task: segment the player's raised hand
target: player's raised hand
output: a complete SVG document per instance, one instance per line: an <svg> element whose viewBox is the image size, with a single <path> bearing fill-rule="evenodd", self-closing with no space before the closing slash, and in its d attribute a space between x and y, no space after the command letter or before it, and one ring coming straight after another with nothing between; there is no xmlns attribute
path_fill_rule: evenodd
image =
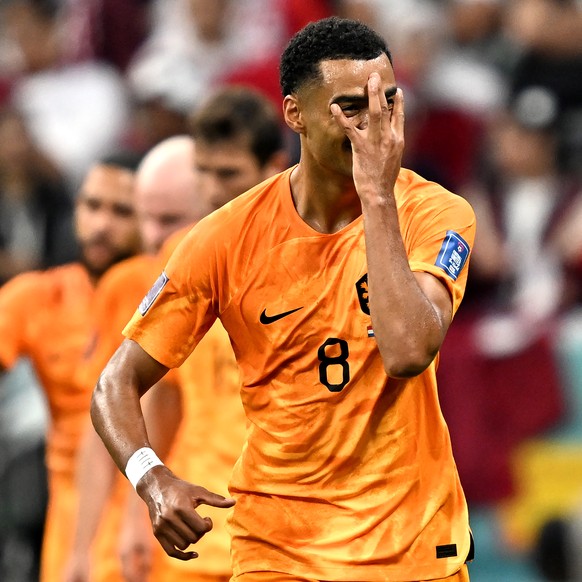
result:
<svg viewBox="0 0 582 582"><path fill-rule="evenodd" d="M182 560L189 560L199 557L196 551L185 551L190 545L199 541L213 526L211 518L200 516L196 510L200 505L207 505L226 509L232 507L235 503L234 499L230 499L211 492L204 488L179 479L166 466L160 466L152 469L139 481L137 488L138 493L147 504L154 534L166 553L170 556Z"/></svg>
<svg viewBox="0 0 582 582"><path fill-rule="evenodd" d="M372 72L367 83L368 101L367 114L347 118L338 104L331 104L332 114L351 142L353 155L353 176L355 185L361 200L378 194L391 195L400 169L404 145L404 103L401 89L388 90L388 97L382 88L380 75Z"/></svg>

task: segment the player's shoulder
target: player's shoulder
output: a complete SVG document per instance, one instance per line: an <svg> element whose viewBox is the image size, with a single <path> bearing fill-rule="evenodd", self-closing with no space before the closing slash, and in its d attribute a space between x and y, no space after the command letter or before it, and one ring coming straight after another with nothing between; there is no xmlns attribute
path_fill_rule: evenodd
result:
<svg viewBox="0 0 582 582"><path fill-rule="evenodd" d="M443 186L433 181L428 180L410 169L401 168L396 185L396 194L401 211L421 210L438 213L449 208L468 217L474 217L474 212L470 204L465 198L450 191Z"/></svg>
<svg viewBox="0 0 582 582"><path fill-rule="evenodd" d="M32 271L18 275L17 279L25 285L39 285L43 287L58 287L76 282L84 282L88 280L89 276L85 267L80 262L73 262L62 265L53 267L43 270Z"/></svg>
<svg viewBox="0 0 582 582"><path fill-rule="evenodd" d="M143 280L150 281L160 268L160 261L157 257L144 253L126 259L110 267L101 278L97 287L98 293L123 291L135 285L140 285Z"/></svg>
<svg viewBox="0 0 582 582"><path fill-rule="evenodd" d="M76 262L54 267L43 270L34 270L19 274L7 282L2 288L3 293L11 293L25 301L34 296L35 305L45 302L51 303L59 300L63 295L65 291L86 289L91 286L89 276L84 266L80 263Z"/></svg>

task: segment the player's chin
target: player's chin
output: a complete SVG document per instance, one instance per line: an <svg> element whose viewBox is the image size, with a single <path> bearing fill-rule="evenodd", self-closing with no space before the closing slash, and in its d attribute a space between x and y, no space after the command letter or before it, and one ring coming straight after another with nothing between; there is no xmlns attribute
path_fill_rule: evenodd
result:
<svg viewBox="0 0 582 582"><path fill-rule="evenodd" d="M115 264L131 256L132 252L121 252L108 245L102 244L89 244L82 247L81 254L81 261L89 273L94 277L98 278L102 275L111 267Z"/></svg>
<svg viewBox="0 0 582 582"><path fill-rule="evenodd" d="M114 261L114 254L111 249L103 245L88 245L82 248L82 261L89 270L93 272L98 272L105 271Z"/></svg>

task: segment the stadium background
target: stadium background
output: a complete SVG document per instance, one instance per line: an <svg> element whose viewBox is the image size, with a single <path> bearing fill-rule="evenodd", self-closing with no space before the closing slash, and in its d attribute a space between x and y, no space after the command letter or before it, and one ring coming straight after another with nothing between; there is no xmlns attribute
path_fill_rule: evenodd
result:
<svg viewBox="0 0 582 582"><path fill-rule="evenodd" d="M288 38L307 22L333 13L363 19L386 37L393 53L396 75L405 93L407 146L404 164L469 199L477 212L479 230L465 302L444 346L440 371L443 409L450 427L459 470L469 501L478 554L470 572L473 582L534 582L582 578L582 454L582 1L567 0L167 0L0 0L0 285L19 272L69 261L76 251L68 224L75 190L92 160L121 147L144 152L165 138L188 131L188 117L203 97L222 84L246 84L262 90L280 107L277 60ZM21 564L20 572L26 572L31 551L15 531L39 527L45 495L42 485L42 449L46 418L42 398L26 360L0 381L0 564ZM298 142L290 133L287 147L296 159Z"/></svg>

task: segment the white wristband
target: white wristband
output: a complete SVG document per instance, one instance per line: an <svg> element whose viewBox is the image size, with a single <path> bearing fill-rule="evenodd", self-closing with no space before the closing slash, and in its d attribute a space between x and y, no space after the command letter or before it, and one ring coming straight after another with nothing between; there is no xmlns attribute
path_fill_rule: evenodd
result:
<svg viewBox="0 0 582 582"><path fill-rule="evenodd" d="M127 477L135 489L141 478L153 467L163 465L162 461L157 456L155 452L151 448L143 447L134 452L129 459L126 466L125 473Z"/></svg>

